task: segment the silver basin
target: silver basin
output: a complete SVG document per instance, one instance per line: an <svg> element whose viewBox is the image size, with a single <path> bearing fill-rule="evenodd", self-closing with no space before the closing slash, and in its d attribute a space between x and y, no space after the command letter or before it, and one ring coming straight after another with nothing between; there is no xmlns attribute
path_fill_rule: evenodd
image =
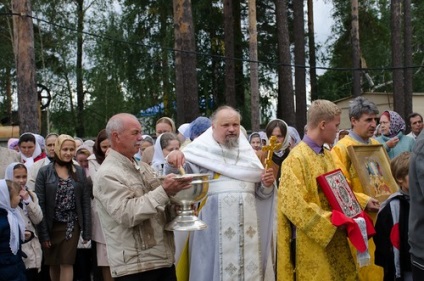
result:
<svg viewBox="0 0 424 281"><path fill-rule="evenodd" d="M165 226L165 229L171 231L190 231L206 229L207 225L196 216L194 212L193 205L199 202L207 196L209 185L209 174L186 174L178 178L192 177L191 186L187 189L182 190L170 198L173 203L179 206L177 209L177 217Z"/></svg>

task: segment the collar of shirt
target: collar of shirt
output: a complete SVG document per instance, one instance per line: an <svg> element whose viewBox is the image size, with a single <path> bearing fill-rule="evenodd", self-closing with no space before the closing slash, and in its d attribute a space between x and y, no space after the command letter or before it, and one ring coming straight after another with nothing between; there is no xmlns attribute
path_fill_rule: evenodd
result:
<svg viewBox="0 0 424 281"><path fill-rule="evenodd" d="M306 135L303 137L303 141L317 154L321 154L324 153L324 149L323 146L320 146L310 138Z"/></svg>
<svg viewBox="0 0 424 281"><path fill-rule="evenodd" d="M357 134L352 130L349 132L349 136L353 138L355 140L361 143L365 144L369 144L371 143L370 139L366 140L365 140Z"/></svg>
<svg viewBox="0 0 424 281"><path fill-rule="evenodd" d="M140 170L140 166L136 160L134 159L136 158L132 158L132 162L136 170Z"/></svg>

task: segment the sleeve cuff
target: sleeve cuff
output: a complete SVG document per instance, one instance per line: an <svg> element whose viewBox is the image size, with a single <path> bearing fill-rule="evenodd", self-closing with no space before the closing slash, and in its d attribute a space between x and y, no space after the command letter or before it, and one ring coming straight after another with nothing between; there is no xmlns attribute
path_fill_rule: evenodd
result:
<svg viewBox="0 0 424 281"><path fill-rule="evenodd" d="M159 187L152 191L153 195L153 197L157 203L158 204L154 207L163 206L164 206L169 202L169 198L162 186L159 186Z"/></svg>
<svg viewBox="0 0 424 281"><path fill-rule="evenodd" d="M260 193L262 193L264 195L268 195L272 193L273 193L275 186L275 180L273 184L272 185L272 186L267 187L263 185L262 181L261 184L260 189L259 187Z"/></svg>

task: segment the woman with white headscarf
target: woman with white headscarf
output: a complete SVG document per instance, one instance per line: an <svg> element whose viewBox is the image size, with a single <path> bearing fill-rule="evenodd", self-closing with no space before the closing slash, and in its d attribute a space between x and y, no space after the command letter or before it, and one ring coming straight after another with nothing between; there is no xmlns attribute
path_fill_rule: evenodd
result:
<svg viewBox="0 0 424 281"><path fill-rule="evenodd" d="M162 133L157 139L155 143L154 149L154 153L151 166L156 171L158 175L163 175L164 173L163 167L166 162L165 158L171 151L175 150L179 150L181 145L179 140L177 136L173 133Z"/></svg>
<svg viewBox="0 0 424 281"><path fill-rule="evenodd" d="M22 134L19 139L18 144L21 161L23 163L24 163L27 168L30 169L34 163L46 157L46 155L42 150L40 144L38 143L35 135L27 132Z"/></svg>
<svg viewBox="0 0 424 281"><path fill-rule="evenodd" d="M25 223L17 208L21 200L19 193L20 187L17 183L7 180L0 180L0 262L0 281L26 281L25 270L25 266L22 257L21 244L24 240Z"/></svg>
<svg viewBox="0 0 424 281"><path fill-rule="evenodd" d="M5 179L13 181L19 184L21 188L20 193L21 201L19 205L16 209L18 210L25 222L25 236L26 240L22 247L23 252L25 253L27 257L23 259L26 269L25 274L26 272L27 281L34 281L39 279L38 273L41 269L42 257L42 250L36 230L36 226L40 223L43 217L41 208L38 203L38 199L35 193L27 188L26 184L27 182L27 168L23 163L13 162L7 168L5 174Z"/></svg>
<svg viewBox="0 0 424 281"><path fill-rule="evenodd" d="M265 129L266 134L269 140L274 135L277 139L278 143L282 146L277 150L272 152L272 163L270 167L273 168L274 172L275 179L277 180L277 187L279 186L279 182L281 171L280 167L282 163L288 155L289 151L290 139L288 128L288 125L283 120L279 119L274 119L268 123ZM261 161L265 167L265 161L268 153L264 151L258 151L257 154Z"/></svg>

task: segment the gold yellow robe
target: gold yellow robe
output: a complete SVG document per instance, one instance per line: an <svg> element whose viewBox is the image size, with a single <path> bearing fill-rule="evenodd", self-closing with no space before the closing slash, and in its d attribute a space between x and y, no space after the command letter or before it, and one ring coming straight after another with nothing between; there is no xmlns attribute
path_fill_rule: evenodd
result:
<svg viewBox="0 0 424 281"><path fill-rule="evenodd" d="M277 267L277 281L293 280L293 266L290 259L289 245L291 236L289 222L290 220L296 227L296 280L307 281L317 280L322 281L357 280L355 264L350 251L345 232L332 225L330 220L331 209L325 196L317 184L316 177L325 173L336 169L331 153L327 151L322 154L317 154L303 141L292 150L287 158L283 163L279 190L277 214L278 218Z"/></svg>
<svg viewBox="0 0 424 281"><path fill-rule="evenodd" d="M347 148L352 145L365 145L348 135L337 142L332 151L336 165L341 168L357 198L361 206L364 210L370 198L369 196L365 194L357 172L349 156ZM370 266L358 267L359 279L362 281L379 281L383 280L383 268L374 264L374 259L375 245L373 239L368 239L368 249L371 256ZM375 223L377 213L366 212L372 218L374 223ZM380 144L376 139L370 139L370 144ZM356 257L357 250L351 245L352 254Z"/></svg>

